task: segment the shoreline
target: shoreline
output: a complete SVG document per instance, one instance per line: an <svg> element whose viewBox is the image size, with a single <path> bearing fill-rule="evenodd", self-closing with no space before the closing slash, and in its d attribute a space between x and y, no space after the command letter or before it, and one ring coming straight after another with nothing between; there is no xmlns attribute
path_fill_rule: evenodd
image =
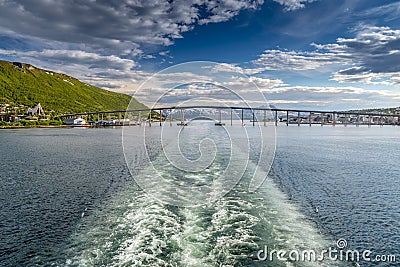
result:
<svg viewBox="0 0 400 267"><path fill-rule="evenodd" d="M43 128L65 128L101 128L88 125L36 125L34 126L0 126L0 130L3 129L26 129ZM105 127L100 127L103 128Z"/></svg>
<svg viewBox="0 0 400 267"><path fill-rule="evenodd" d="M105 128L126 127L139 126L137 125L100 125L102 126L94 125L42 125L20 126L6 126L2 125L4 126L0 126L0 130L11 129L34 129L38 128L45 129L66 128ZM355 124L347 124L349 125L341 124L335 124L337 125L329 124L324 124L324 126L330 127L334 127L336 126L341 127L345 127L350 126L350 129L352 126L357 127L368 127L368 128L376 126L378 127L389 126L398 126L400 125L386 124L381 125L375 124L370 124L372 125L364 124L357 125ZM280 126L284 126L286 127L295 125L296 126L298 125L296 124L292 124L292 123L288 125L278 125ZM311 124L314 126L320 125L319 123L315 123ZM310 124L306 123L308 124L301 124L307 126ZM274 126L277 127L279 126Z"/></svg>

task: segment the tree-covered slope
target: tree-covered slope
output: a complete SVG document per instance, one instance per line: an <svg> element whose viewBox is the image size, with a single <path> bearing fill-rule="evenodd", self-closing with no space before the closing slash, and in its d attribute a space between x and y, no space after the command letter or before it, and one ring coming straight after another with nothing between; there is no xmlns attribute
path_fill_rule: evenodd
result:
<svg viewBox="0 0 400 267"><path fill-rule="evenodd" d="M23 105L32 107L38 103L42 105L45 110L49 111L53 110L57 114L63 113L96 111L115 110L124 110L128 105L133 97L127 95L109 91L92 86L82 82L70 76L40 69L28 64L19 63L4 61L0 61L0 104L13 102L18 105ZM137 108L144 108L146 107L134 99L132 107Z"/></svg>

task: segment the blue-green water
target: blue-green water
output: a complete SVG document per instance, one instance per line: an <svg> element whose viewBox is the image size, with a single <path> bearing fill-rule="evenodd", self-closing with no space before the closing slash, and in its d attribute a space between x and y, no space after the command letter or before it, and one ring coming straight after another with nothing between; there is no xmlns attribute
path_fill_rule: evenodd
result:
<svg viewBox="0 0 400 267"><path fill-rule="evenodd" d="M319 249L334 246L337 239L345 238L350 249L371 250L375 254L395 254L400 259L398 248L400 240L400 167L400 129L396 127L291 127L277 127L277 147L275 160L267 179L255 193L248 192L249 173L255 166L254 162L248 165L249 169L235 188L218 201L194 207L179 207L162 204L141 190L128 170L123 153L121 129L49 129L1 130L0 149L3 158L0 162L0 266L338 266L343 263L326 261L313 263L302 262L257 261L256 252L266 246L279 249ZM135 179L148 175L148 163L142 140L138 138L130 144L137 148L130 162ZM226 162L223 157L216 160L208 175L202 177L186 176L166 166L163 170L169 177L208 182ZM208 136L216 135L220 129L212 124L199 124ZM160 147L156 143L147 148L154 160L162 162L158 154ZM396 266L396 263L376 263L360 262L360 266ZM150 134L159 135L160 127L147 128ZM140 131L140 127L131 127L132 134Z"/></svg>

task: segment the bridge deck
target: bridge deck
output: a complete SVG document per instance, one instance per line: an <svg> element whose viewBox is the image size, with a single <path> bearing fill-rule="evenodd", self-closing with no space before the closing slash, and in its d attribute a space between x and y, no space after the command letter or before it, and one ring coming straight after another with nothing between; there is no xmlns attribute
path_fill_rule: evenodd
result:
<svg viewBox="0 0 400 267"><path fill-rule="evenodd" d="M173 121L171 114L168 119L166 116L155 115L159 118L152 118L153 111L161 114L164 111L168 110L170 115L173 110L181 112L179 121L184 122L184 111L196 109L211 109L220 110L218 122L222 124L221 110L230 110L230 120L232 126L233 116L233 111L237 111L241 112L241 120L243 124L248 119L249 113L245 119L244 111L252 112L250 121L254 126L256 122L264 122L264 126L269 121L274 121L276 126L279 122L285 122L286 125L293 124L301 125L302 124L311 124L331 125L342 124L346 125L350 124L361 125L400 125L400 114L373 113L367 112L343 111L310 110L296 109L262 108L255 108L249 107L201 105L203 106L182 106L160 107L155 107L144 109L123 110L101 111L84 112L80 113L62 114L59 118L69 118L81 116L97 116L97 121L103 120L103 116L113 114L118 116L118 121L123 123L120 119L124 117L122 114L137 114L139 124L143 121L146 121L150 124L155 121L160 123L167 120ZM263 110L263 120L254 114ZM267 120L267 112L273 114L271 119ZM146 113L144 120L140 113ZM186 124L180 124L184 126Z"/></svg>

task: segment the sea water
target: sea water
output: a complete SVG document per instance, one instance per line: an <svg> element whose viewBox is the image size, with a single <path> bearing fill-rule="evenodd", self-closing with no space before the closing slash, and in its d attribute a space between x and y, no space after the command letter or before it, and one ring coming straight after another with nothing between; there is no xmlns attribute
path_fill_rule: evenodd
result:
<svg viewBox="0 0 400 267"><path fill-rule="evenodd" d="M398 127L333 127L279 126L276 130L276 151L271 170L263 168L256 174L266 178L255 192L249 191L249 184L255 169L261 162L249 161L244 172L236 170L241 179L228 192L211 201L192 206L183 206L160 202L154 192L144 190L140 181L149 181L157 188L158 184L151 175L155 167L167 179L208 186L209 191L219 193L223 188L218 182L219 171L227 168L231 154L229 149L218 154L206 172L186 172L170 166L159 143L143 142L141 127L133 126L126 130L130 137L139 136L130 140L130 156L124 155L122 128L90 129L42 129L2 130L0 148L2 156L0 163L0 266L354 266L355 262L326 259L322 261L279 260L275 253L273 259L263 259L265 247L269 250L295 251L335 249L337 240L345 240L349 249L360 251L371 250L373 255L398 255L400 220L399 160L400 132ZM183 147L194 140L189 136L223 136L222 129L207 121L188 125ZM396 266L395 262L360 262L360 266ZM146 127L149 136L159 136L161 127ZM219 152L228 138L214 138ZM196 148L185 156L198 158L200 149ZM250 149L250 160L258 152Z"/></svg>

